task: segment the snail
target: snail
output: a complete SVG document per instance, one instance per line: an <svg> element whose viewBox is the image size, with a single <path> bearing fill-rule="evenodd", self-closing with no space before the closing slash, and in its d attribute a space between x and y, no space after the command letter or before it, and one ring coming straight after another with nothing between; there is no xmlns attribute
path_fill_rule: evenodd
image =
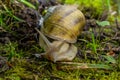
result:
<svg viewBox="0 0 120 80"><path fill-rule="evenodd" d="M45 50L46 52L42 54L44 57L54 62L59 61L69 61L73 60L77 53L77 47L72 43L75 43L77 39L77 37L81 32L85 24L85 18L83 14L80 10L78 10L76 6L68 5L57 5L59 6L55 6L51 8L50 7L51 12L47 13L45 17L40 31L39 31L36 29L39 33L40 35L40 46L45 48ZM47 39L49 38L51 39L55 41L51 42ZM46 44L43 44L44 43Z"/></svg>

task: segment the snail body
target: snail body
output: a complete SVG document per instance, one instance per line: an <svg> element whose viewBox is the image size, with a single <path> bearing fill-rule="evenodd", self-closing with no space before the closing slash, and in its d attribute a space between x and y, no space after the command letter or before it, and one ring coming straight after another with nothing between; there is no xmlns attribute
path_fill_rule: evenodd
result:
<svg viewBox="0 0 120 80"><path fill-rule="evenodd" d="M77 9L77 7L69 5L58 5L60 6L55 6L52 10L51 14L47 15L47 17L45 17L45 19L43 23L43 25L40 31L36 30L39 32L40 36L40 46L44 48L46 52L43 54L42 55L46 58L54 62L59 61L69 61L73 60L77 53L77 47L72 43L75 43L77 39L77 37L81 32L85 24L85 18L81 11ZM53 42L50 42L47 37L48 37L54 40ZM42 44L45 43L46 45Z"/></svg>
<svg viewBox="0 0 120 80"><path fill-rule="evenodd" d="M43 33L37 29L35 30L39 33L43 40L42 43L40 44L43 44L43 41L47 44L45 45L46 44L42 45L41 46L42 48L43 46L46 52L40 55L48 59L49 60L54 61L52 62L61 61L72 61L75 56L76 56L77 52L77 47L70 43L67 43L63 41L55 41L51 42L46 38L48 37L45 37Z"/></svg>
<svg viewBox="0 0 120 80"><path fill-rule="evenodd" d="M76 55L77 51L77 47L72 44L69 44L65 42L59 41L55 41L51 44L51 48L48 49L44 55L44 57L54 62L59 61L69 61L73 60L73 59Z"/></svg>

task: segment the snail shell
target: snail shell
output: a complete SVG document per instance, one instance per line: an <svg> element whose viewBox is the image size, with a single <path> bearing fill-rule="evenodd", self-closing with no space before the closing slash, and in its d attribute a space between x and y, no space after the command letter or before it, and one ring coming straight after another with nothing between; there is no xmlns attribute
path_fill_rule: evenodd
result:
<svg viewBox="0 0 120 80"><path fill-rule="evenodd" d="M58 40L65 41L69 43L75 43L77 39L77 37L81 32L85 24L85 18L83 14L80 10L77 9L77 7L69 5L59 5L58 7L57 5L53 11L50 16L45 19L43 25L43 29L42 29L44 34L49 37L53 39Z"/></svg>

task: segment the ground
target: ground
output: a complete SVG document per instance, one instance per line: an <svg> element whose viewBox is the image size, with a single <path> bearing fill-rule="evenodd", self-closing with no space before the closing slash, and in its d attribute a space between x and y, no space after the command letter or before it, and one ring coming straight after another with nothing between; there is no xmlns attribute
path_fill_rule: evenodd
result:
<svg viewBox="0 0 120 80"><path fill-rule="evenodd" d="M43 17L46 12L45 7L49 7L54 5L63 4L73 4L74 0L70 2L70 1L66 0L66 2L58 3L57 4L54 0L50 0L50 2L44 2L47 0L38 0L41 3L37 3L36 0L31 0L32 5L21 0L18 1L16 0L10 2L9 0L7 1L0 1L0 80L54 80L119 80L120 78L120 34L119 13L117 13L117 9L114 1L113 1L109 3L114 5L112 6L108 6L104 5L105 8L100 8L103 4L100 5L98 0L94 0L94 1L88 4L88 0L82 1L78 3L83 5L80 5L77 7L84 13L86 20L86 24L82 32L78 37L77 41L74 46L77 46L78 50L77 56L75 58L72 62L57 62L55 63L43 58L36 55L44 52L43 48L39 46L39 42L38 38L39 34L36 32L34 28L39 28L39 22L40 16L39 18L40 13Z"/></svg>

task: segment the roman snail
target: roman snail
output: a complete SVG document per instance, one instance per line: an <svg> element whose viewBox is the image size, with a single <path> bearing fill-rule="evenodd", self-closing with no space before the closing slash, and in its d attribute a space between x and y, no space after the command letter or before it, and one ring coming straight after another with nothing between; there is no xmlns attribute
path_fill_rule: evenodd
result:
<svg viewBox="0 0 120 80"><path fill-rule="evenodd" d="M69 61L73 60L77 53L77 47L72 43L75 43L77 39L77 37L81 32L85 24L85 18L83 14L80 10L78 10L76 6L68 5L57 5L59 6L55 6L51 8L50 9L51 12L48 12L45 17L40 31L39 31L36 29L39 33L40 35L40 43L41 47L44 47L46 52L42 55L46 58L54 62L59 61ZM49 38L53 40L52 42L51 42L47 39ZM45 44L42 43L46 42L45 43Z"/></svg>

